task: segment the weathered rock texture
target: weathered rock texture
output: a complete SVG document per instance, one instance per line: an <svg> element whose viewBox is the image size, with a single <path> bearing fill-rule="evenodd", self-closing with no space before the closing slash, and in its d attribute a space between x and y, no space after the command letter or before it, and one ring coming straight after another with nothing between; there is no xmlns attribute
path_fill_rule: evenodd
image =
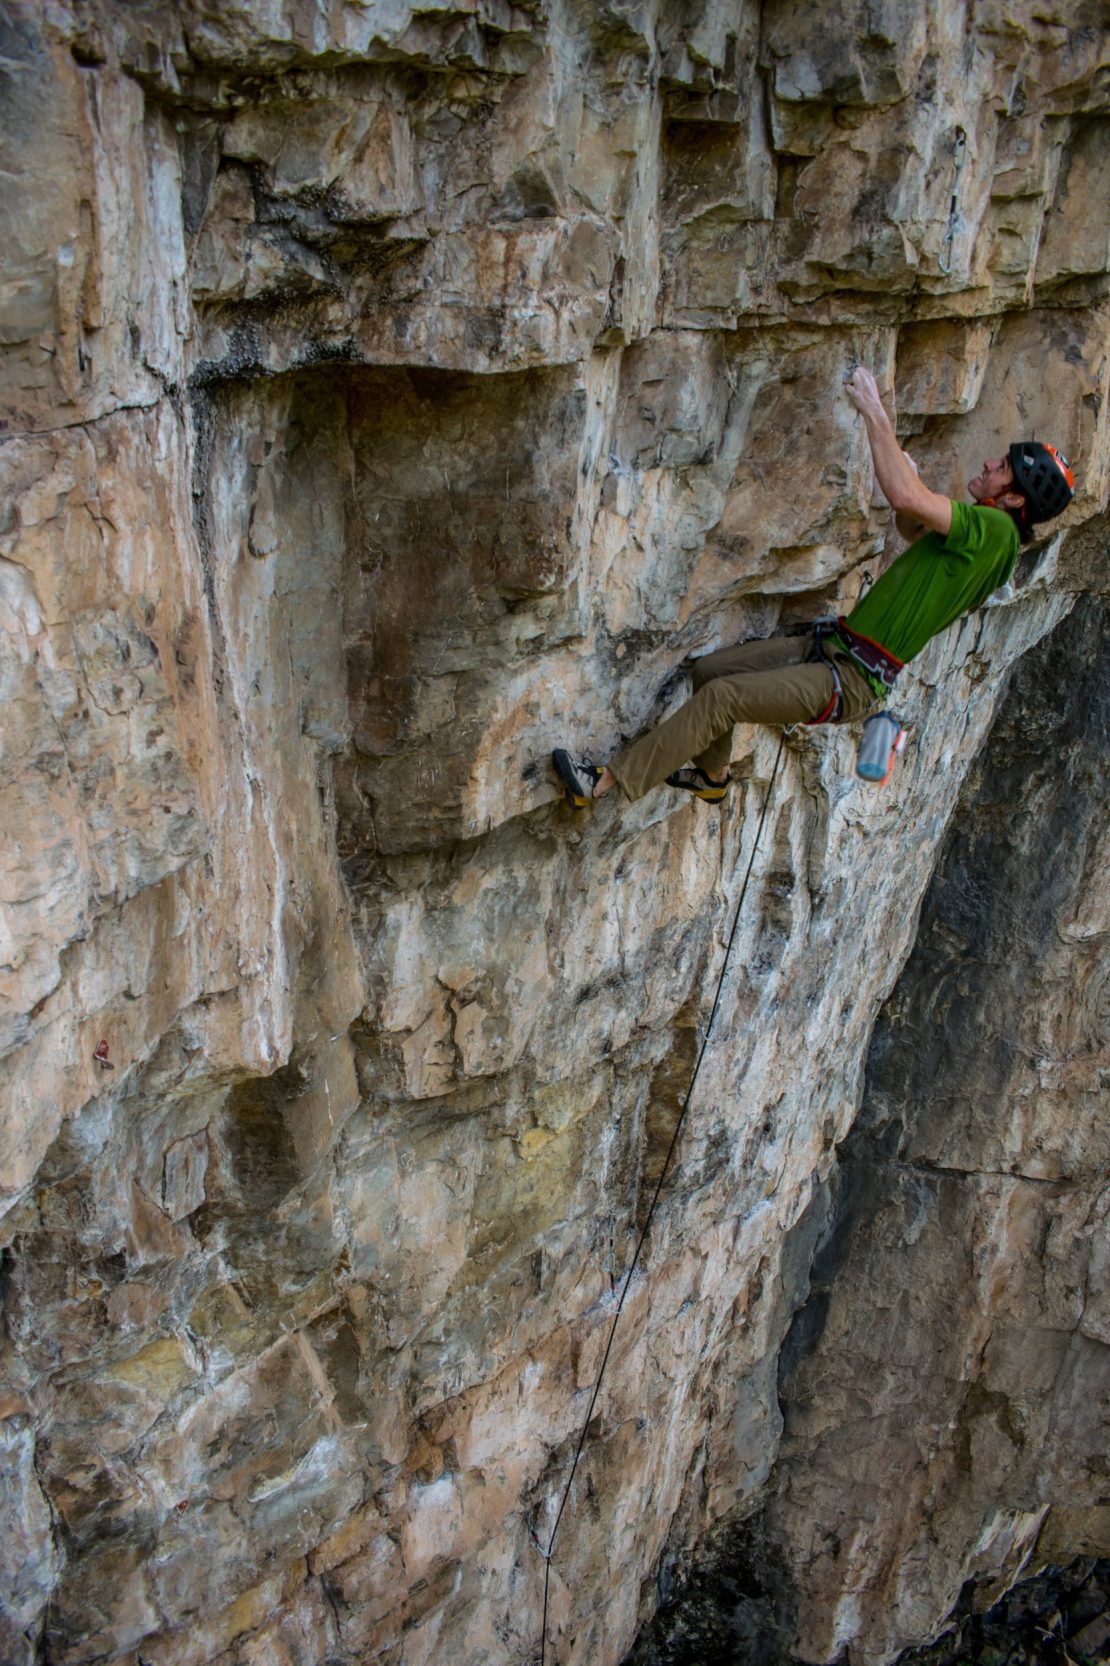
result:
<svg viewBox="0 0 1110 1666"><path fill-rule="evenodd" d="M1043 1535L1042 1554L1107 1537L1107 1348L1110 1342L1106 1217L1110 1136L1103 1108L1110 1061L1110 890L1106 882L1110 708L1106 606L1085 602L1018 665L1004 710L976 764L923 914L918 942L872 1042L861 1114L842 1150L835 1221L814 1270L815 1290L795 1324L783 1363L787 1428L771 1528L783 1531L800 1578L802 1654L825 1660L863 1631L880 1650L918 1640L958 1596L961 1578L978 1578L988 1607ZM882 1505L897 1488L900 1510Z"/></svg>
<svg viewBox="0 0 1110 1666"><path fill-rule="evenodd" d="M877 795L852 782L849 733L795 737L784 760L712 1048L624 1323L556 1556L551 1637L561 1662L616 1663L655 1604L655 1576L712 1526L778 1495L802 1572L815 1566L777 1479L779 1350L806 1291L824 1195L856 1113L871 1024L907 953L939 845L1014 661L1067 616L1094 576L1107 481L1107 44L1099 7L748 4L228 3L29 2L2 6L0 586L3 771L4 1327L1 1362L3 1657L15 1666L522 1662L538 1647L542 1570L531 1535L549 1532L624 1265L685 1089L776 743L741 730L732 802L712 814L663 794L574 820L556 800L544 759L559 739L603 749L657 714L682 655L852 603L887 534L860 428L839 387L857 357L897 389L903 431L926 477L951 490L1016 432L1050 433L1078 464L1082 489L1056 535L1024 557L1011 590L922 655L899 698L913 737L895 791ZM912 1588L921 1547L895 1494L868 1554L822 1563L804 1647L879 1656L935 1623L967 1570L1010 1567L1004 1512L1032 1518L1066 1486L1074 1452L1048 1443L1019 1469L954 1488L928 1577L894 1622L878 1591ZM1007 1229L983 1275L1029 1279L1045 1259L1021 1203L1036 1180L1058 1188L1076 1144L1073 1098L1032 1071L1016 1133L985 1102L980 1137L1030 1182L960 1183L953 1232ZM989 1394L1048 1393L1040 1347L996 1367L1029 1376ZM1080 1333L1077 1299L1041 1329ZM1059 980L1058 964L1029 950L1029 976ZM1103 1335L1081 1331L1095 1377Z"/></svg>
<svg viewBox="0 0 1110 1666"><path fill-rule="evenodd" d="M1107 1544L1107 1133L1102 1107L1108 1058L1106 783L1110 760L1110 677L1105 656L1106 601L1087 599L1019 662L999 716L969 775L924 905L914 952L875 1028L860 1114L840 1149L838 1168L800 1231L812 1256L811 1288L780 1357L780 1399L786 1422L771 1486L758 1517L721 1524L682 1592L637 1646L636 1666L689 1666L696 1660L834 1660L845 1643L881 1657L921 1639L951 1610L984 1614L1021 1569L1085 1555Z"/></svg>

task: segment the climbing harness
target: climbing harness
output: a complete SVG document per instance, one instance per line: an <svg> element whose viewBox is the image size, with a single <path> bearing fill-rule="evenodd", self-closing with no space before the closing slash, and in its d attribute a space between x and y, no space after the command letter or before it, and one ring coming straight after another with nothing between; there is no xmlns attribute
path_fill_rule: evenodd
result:
<svg viewBox="0 0 1110 1666"><path fill-rule="evenodd" d="M804 726L811 727L839 721L843 708L843 689L835 663L825 649L830 637L854 659L861 668L881 680L886 687L892 687L902 666L901 662L872 640L851 630L843 618L817 620L814 625L809 662L820 661L828 667L834 680L834 694L820 714ZM857 750L856 773L863 780L882 786L889 781L907 737L899 719L889 712L881 709L866 718Z"/></svg>
<svg viewBox="0 0 1110 1666"><path fill-rule="evenodd" d="M947 226L938 262L940 270L946 276L951 274L955 239L962 218L960 213L959 202L961 179L967 156L967 133L961 126L956 126L953 141L954 173Z"/></svg>
<svg viewBox="0 0 1110 1666"><path fill-rule="evenodd" d="M846 620L842 617L837 620L834 633L871 681L877 678L885 691L892 690L905 663L892 654L876 641L851 629Z"/></svg>
<svg viewBox="0 0 1110 1666"><path fill-rule="evenodd" d="M545 1666L549 1602L550 1572L555 1543L601 1388L624 1303L633 1279L670 1166L715 1021L742 909L770 803L785 742L785 729L780 738L724 954L712 1006L687 1090L622 1289L577 1445L546 1550L534 1529L530 1529L530 1536L545 1564L540 1666Z"/></svg>
<svg viewBox="0 0 1110 1666"><path fill-rule="evenodd" d="M826 640L837 630L836 620L828 619L814 621L811 647L807 663L819 662L824 664L830 672L834 682L834 692L828 703L816 717L808 721L807 726L814 727L837 722L843 709L843 687L837 668L825 649Z"/></svg>

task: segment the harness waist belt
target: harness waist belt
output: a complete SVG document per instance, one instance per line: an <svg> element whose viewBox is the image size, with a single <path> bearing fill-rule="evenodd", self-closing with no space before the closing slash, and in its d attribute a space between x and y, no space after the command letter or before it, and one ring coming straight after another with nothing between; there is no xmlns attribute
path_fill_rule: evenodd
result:
<svg viewBox="0 0 1110 1666"><path fill-rule="evenodd" d="M838 618L836 633L848 652L867 673L879 680L886 689L893 689L898 676L905 663L872 639L852 630L844 618Z"/></svg>

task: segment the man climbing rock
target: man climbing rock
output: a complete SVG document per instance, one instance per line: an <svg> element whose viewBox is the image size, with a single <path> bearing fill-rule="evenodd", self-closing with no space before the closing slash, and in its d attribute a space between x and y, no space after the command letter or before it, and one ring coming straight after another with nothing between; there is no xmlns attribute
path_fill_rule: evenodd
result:
<svg viewBox="0 0 1110 1666"><path fill-rule="evenodd" d="M663 781L711 803L727 793L733 725L742 721L779 725L855 721L888 696L900 671L937 634L1008 581L1021 543L1031 539L1034 525L1062 512L1074 494L1074 476L1065 458L1052 446L1033 441L1011 444L1007 456L986 462L968 485L970 505L928 489L899 445L872 373L857 366L845 380L846 393L865 423L876 477L905 535L915 538L850 613L827 632L751 641L704 656L693 663L694 694L679 710L601 766L588 759L577 762L562 748L552 754L568 803L579 809L617 785L632 802Z"/></svg>

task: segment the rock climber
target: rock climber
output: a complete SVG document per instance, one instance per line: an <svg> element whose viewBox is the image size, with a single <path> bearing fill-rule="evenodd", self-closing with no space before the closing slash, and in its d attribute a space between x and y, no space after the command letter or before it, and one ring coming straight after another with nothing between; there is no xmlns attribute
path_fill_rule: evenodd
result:
<svg viewBox="0 0 1110 1666"><path fill-rule="evenodd" d="M877 481L895 512L900 531L914 538L846 618L802 635L753 640L703 656L692 663L694 693L680 709L602 765L555 749L552 760L569 805L581 809L616 786L633 802L662 781L712 803L727 795L733 726L739 722L822 724L858 720L888 696L900 671L937 634L1008 581L1021 544L1033 537L1033 526L1063 511L1074 494L1074 475L1067 461L1053 446L1032 440L1013 443L1006 456L988 461L968 484L970 505L928 489L899 445L872 373L856 366L845 379L845 391L864 421Z"/></svg>

